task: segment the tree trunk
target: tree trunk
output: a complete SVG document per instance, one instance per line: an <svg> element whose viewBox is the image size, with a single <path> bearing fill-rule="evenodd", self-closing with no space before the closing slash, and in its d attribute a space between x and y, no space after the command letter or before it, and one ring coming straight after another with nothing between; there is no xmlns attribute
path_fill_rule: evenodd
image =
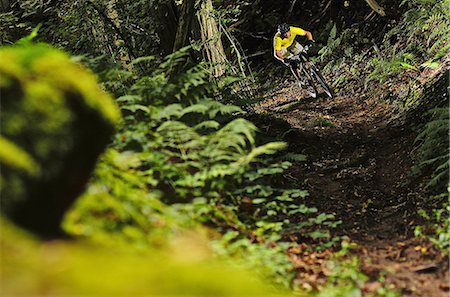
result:
<svg viewBox="0 0 450 297"><path fill-rule="evenodd" d="M161 19L163 24L163 28L159 36L162 49L165 55L172 53L174 45L174 40L177 30L178 16L176 10L175 4L171 0L171 3L166 3L161 5L158 9L159 18Z"/></svg>
<svg viewBox="0 0 450 297"><path fill-rule="evenodd" d="M225 73L226 57L216 19L214 18L212 0L203 0L200 9L197 15L200 27L201 38L204 44L206 59L210 64L214 77L219 77Z"/></svg>
<svg viewBox="0 0 450 297"><path fill-rule="evenodd" d="M126 43L122 38L121 34L121 24L119 18L119 14L116 8L116 3L117 5L118 0L109 0L106 5L106 12L107 16L110 21L114 26L117 31L112 37L113 37L114 44L118 51L116 55L117 59L121 62L124 67L129 70L132 70L130 53L128 51Z"/></svg>
<svg viewBox="0 0 450 297"><path fill-rule="evenodd" d="M179 16L178 26L176 34L173 48L173 52L174 52L189 44L188 43L188 38L192 27L192 23L195 13L195 0L183 0L180 17Z"/></svg>

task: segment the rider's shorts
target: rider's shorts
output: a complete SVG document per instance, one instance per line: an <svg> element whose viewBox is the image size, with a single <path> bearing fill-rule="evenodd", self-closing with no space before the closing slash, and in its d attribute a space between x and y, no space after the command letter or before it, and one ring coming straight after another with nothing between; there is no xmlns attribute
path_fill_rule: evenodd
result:
<svg viewBox="0 0 450 297"><path fill-rule="evenodd" d="M300 43L296 42L294 42L290 47L286 48L281 48L281 54L283 58L287 57L291 55L297 55L301 52L303 51L303 47Z"/></svg>
<svg viewBox="0 0 450 297"><path fill-rule="evenodd" d="M303 47L300 43L296 42L294 42L291 46L287 48L287 51L294 55L298 55L299 53L303 51Z"/></svg>

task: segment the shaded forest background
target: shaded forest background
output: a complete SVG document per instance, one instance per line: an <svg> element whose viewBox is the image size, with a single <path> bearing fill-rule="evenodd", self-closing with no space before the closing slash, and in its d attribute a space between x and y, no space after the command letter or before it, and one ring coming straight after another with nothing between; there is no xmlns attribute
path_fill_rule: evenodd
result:
<svg viewBox="0 0 450 297"><path fill-rule="evenodd" d="M131 295L155 295L230 296L297 293L306 296L416 296L417 292L388 278L389 272L364 270L364 260L357 250L368 247L351 239L339 211L325 211L303 175L301 183L291 177L310 157L292 138L294 128L263 106L290 84L288 69L273 59L272 38L280 21L311 30L317 42L311 53L340 98L369 98L386 106L385 123L416 140L405 144L403 159L413 162L401 175L409 177L397 202L405 207L404 233L418 253L435 261L440 280L445 274L449 245L448 190L449 150L448 145L449 1L422 0L400 1L258 1L180 1L152 0L13 1L1 0L0 5L1 186L2 230L2 261L1 290L8 295ZM313 121L313 133L340 133L331 121L321 117ZM362 210L371 208L368 198Z"/></svg>

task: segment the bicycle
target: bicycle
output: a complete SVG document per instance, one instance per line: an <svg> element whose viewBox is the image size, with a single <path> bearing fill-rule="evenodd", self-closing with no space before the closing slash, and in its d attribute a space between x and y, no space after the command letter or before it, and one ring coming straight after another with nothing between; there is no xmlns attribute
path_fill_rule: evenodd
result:
<svg viewBox="0 0 450 297"><path fill-rule="evenodd" d="M298 55L292 55L288 58L295 63L297 63L297 67L294 68L291 64L289 67L300 87L305 90L311 97L316 98L318 93L316 88L315 81L323 89L329 98L333 98L334 94L332 90L326 82L319 69L310 59L307 52L309 50L308 46L304 46Z"/></svg>

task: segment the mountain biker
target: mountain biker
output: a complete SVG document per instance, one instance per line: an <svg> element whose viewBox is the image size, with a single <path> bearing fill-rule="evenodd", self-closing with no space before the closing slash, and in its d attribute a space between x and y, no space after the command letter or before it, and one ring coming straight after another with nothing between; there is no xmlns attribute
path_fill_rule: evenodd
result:
<svg viewBox="0 0 450 297"><path fill-rule="evenodd" d="M293 55L297 55L305 48L295 40L296 36L306 36L308 40L305 45L309 48L315 43L311 32L305 30L297 27L290 26L285 23L282 24L278 25L277 32L273 39L274 53L274 57L279 60L285 65L294 69L297 67L296 61L289 58Z"/></svg>

